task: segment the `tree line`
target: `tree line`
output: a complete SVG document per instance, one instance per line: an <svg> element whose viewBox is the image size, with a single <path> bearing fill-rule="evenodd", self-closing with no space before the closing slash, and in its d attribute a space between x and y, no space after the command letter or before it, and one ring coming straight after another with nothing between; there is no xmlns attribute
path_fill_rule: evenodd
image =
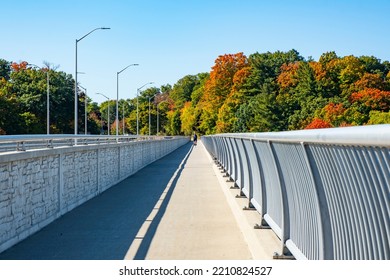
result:
<svg viewBox="0 0 390 280"><path fill-rule="evenodd" d="M278 131L390 123L390 63L371 56L348 56L340 57L334 52L328 52L321 55L317 62L311 58L305 59L295 49L287 52L257 53L246 56L242 53L220 55L216 60L210 72L184 76L172 86L168 84L160 87L151 87L141 92L138 99L138 117L140 134L186 135L196 132L200 134L212 134L217 133ZM25 62L16 63L0 59L0 134L42 134L46 132L46 103L47 75L50 75L50 133L72 134L74 130L74 80L72 75L46 67L38 69ZM137 98L119 100L119 123L115 122L116 110L116 100L109 100L97 105L80 87L79 92L78 121L79 133L85 133L84 128L85 111L87 115L87 134L107 134L110 126L110 134L115 134L117 125L120 134L137 134ZM149 109L151 124L149 128Z"/></svg>

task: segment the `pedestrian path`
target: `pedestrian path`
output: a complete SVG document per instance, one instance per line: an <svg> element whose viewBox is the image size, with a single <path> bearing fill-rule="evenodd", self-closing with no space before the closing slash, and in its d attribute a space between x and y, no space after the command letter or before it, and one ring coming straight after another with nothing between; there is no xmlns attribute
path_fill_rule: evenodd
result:
<svg viewBox="0 0 390 280"><path fill-rule="evenodd" d="M259 222L259 214L255 211L243 211L242 208L247 205L247 200L235 197L238 191L231 189L216 166L200 141L197 146L187 144L165 157L151 164L102 194L70 212L19 244L0 254L0 259L95 259L108 260L112 259L181 260L223 260L272 259L273 253L279 249L280 242L273 232L265 229L257 230L253 229L253 225Z"/></svg>

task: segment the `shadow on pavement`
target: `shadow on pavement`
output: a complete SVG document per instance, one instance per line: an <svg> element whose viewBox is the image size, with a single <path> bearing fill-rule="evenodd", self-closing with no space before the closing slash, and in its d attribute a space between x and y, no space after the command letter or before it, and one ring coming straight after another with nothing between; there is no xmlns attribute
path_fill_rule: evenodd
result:
<svg viewBox="0 0 390 280"><path fill-rule="evenodd" d="M18 260L112 260L123 259L142 225L156 204L167 185L185 157L192 147L191 141L170 154L142 169L115 186L71 211L28 238L0 254L0 259ZM160 221L184 164L183 164L176 176L157 215L153 221L135 257L137 259L144 259L159 222Z"/></svg>
<svg viewBox="0 0 390 280"><path fill-rule="evenodd" d="M171 185L164 199L159 207L156 215L153 219L145 235L142 240L142 242L137 251L133 259L136 260L144 260L146 257L152 241L155 234L158 226L166 210L173 192L177 184L177 182L185 166L189 156L192 151L193 145L190 150L185 157L182 162L173 178Z"/></svg>

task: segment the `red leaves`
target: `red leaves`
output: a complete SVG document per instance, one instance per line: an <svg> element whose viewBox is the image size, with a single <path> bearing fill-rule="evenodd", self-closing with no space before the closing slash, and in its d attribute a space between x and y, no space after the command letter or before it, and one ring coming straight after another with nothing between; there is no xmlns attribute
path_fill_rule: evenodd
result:
<svg viewBox="0 0 390 280"><path fill-rule="evenodd" d="M327 128L331 128L332 126L332 125L325 121L317 118L314 118L312 122L304 128L307 129L314 129Z"/></svg>
<svg viewBox="0 0 390 280"><path fill-rule="evenodd" d="M358 102L374 110L388 111L390 108L390 91L383 91L378 89L372 88L366 88L366 89L353 93L350 97L350 102L353 103Z"/></svg>

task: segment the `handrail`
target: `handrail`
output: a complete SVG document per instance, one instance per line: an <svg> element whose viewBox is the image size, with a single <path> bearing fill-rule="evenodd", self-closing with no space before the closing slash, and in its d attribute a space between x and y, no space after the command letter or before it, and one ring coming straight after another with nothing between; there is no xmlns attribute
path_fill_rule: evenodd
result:
<svg viewBox="0 0 390 280"><path fill-rule="evenodd" d="M217 134L214 136L237 137L245 139L252 139L268 141L289 142L321 143L324 144L335 144L356 145L383 146L390 147L390 124L385 124L381 125L372 125L347 127L331 128L293 131L275 132L253 133L235 133Z"/></svg>
<svg viewBox="0 0 390 280"><path fill-rule="evenodd" d="M269 226L281 240L280 256L292 255L298 259L385 260L390 260L390 190L390 125L367 126L282 132L221 134L201 137L203 142L209 152L227 175L248 199L248 207L254 207L261 215L259 227Z"/></svg>
<svg viewBox="0 0 390 280"><path fill-rule="evenodd" d="M45 148L52 148L60 146L72 146L92 144L107 144L134 141L156 140L177 138L179 136L148 136L126 135L121 135L117 136L113 135L84 135L62 134L56 134L46 135L37 134L33 135L0 135L0 155L2 152L17 151L22 151Z"/></svg>

